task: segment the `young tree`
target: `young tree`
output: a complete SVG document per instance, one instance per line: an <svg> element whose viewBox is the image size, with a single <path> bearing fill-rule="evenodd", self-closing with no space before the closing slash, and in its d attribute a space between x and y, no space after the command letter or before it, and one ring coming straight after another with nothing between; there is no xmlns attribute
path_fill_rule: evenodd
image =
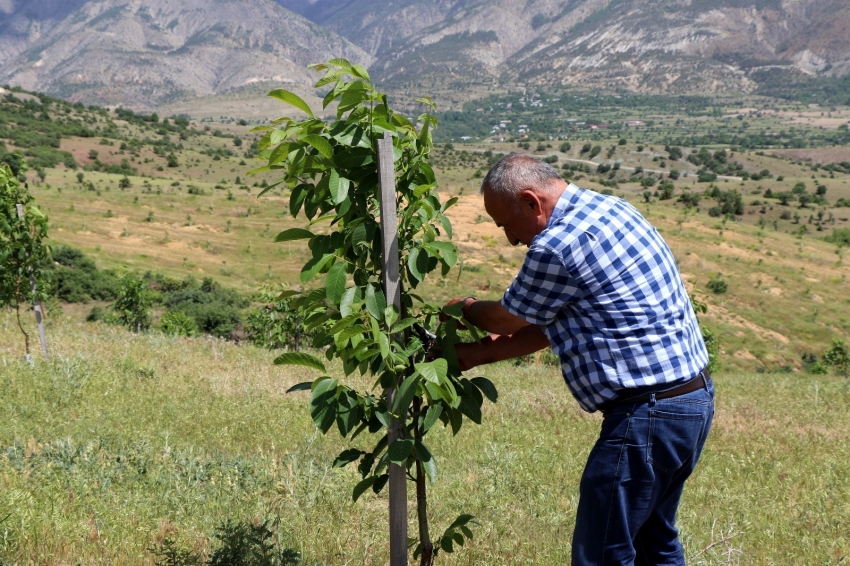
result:
<svg viewBox="0 0 850 566"><path fill-rule="evenodd" d="M47 239L48 221L47 216L32 204L33 198L28 191L26 184L21 182L8 164L2 163L0 167L0 308L7 307L15 309L18 325L25 339L25 352L29 357L30 351L29 335L25 330L20 317L20 305L29 303L34 304L46 300L48 293L49 271L43 267L50 254L49 247L43 242ZM17 207L20 203L24 209L23 219L19 217ZM22 175L26 170L26 165L22 162L18 174Z"/></svg>
<svg viewBox="0 0 850 566"><path fill-rule="evenodd" d="M152 313L150 309L154 300L150 291L144 281L131 272L126 272L121 276L119 285L118 298L112 308L117 312L119 320L127 327L135 332L140 332L149 328L152 320Z"/></svg>
<svg viewBox="0 0 850 566"><path fill-rule="evenodd" d="M315 87L330 87L323 104L337 103L335 119L327 123L315 117L311 108L297 95L281 89L269 94L308 115L301 121L286 117L254 130L267 132L258 145L269 165L255 171L279 171L283 177L259 194L280 186L290 188L290 212L294 217L303 212L312 225L327 226L321 233L295 227L278 234L276 242L306 239L313 256L302 268L301 281L306 284L321 276L324 284L310 292L285 291L278 298L292 297L291 307L297 309L315 348L324 348L327 360L340 359L346 377L356 371L377 377L371 391L356 391L340 378L325 375L290 390L311 390L310 411L316 426L325 434L335 425L342 436L353 440L366 430L379 438L341 452L333 464L340 467L355 463L362 479L352 490L355 501L367 490L379 493L387 483L390 464L401 466L416 485L419 534L414 556L420 556L422 565L429 565L438 551L450 552L473 536L468 526L473 516L464 514L451 523L435 543L431 540L425 482L437 479L437 459L425 442L426 433L439 421L457 434L466 418L480 424L484 396L494 403L498 395L492 383L482 376L471 379L461 376L454 349L461 317L460 308L443 311L450 319L439 327L435 339L424 330L435 326L440 309L413 292L428 274L438 269L446 276L459 260L455 245L438 238L452 235L452 225L444 213L457 199L441 203L429 161L436 118L427 111L413 121L390 109L386 96L376 90L366 70L341 58L313 67L324 74ZM391 133L396 189L401 310L389 306L382 287L382 246L379 202L378 143L386 131ZM304 365L326 373L323 361L305 353L285 353L275 363ZM388 432L394 418L401 423L400 437L390 444ZM433 341L442 357L431 360L427 355ZM434 105L426 98L418 100L433 111Z"/></svg>

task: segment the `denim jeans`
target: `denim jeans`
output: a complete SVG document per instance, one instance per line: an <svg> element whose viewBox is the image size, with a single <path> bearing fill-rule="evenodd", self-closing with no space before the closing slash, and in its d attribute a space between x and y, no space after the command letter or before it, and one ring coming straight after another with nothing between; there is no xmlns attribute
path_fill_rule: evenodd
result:
<svg viewBox="0 0 850 566"><path fill-rule="evenodd" d="M580 483L580 495L572 548L572 566L631 565L684 566L684 558L675 523L677 510L685 482L695 467L710 429L714 412L714 389L710 378L704 388L677 397L634 404L621 405L605 413L599 438L591 452Z"/></svg>

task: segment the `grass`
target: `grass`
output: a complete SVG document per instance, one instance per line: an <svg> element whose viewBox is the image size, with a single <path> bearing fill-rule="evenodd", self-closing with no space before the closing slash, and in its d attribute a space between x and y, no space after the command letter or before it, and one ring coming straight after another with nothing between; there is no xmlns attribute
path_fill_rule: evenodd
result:
<svg viewBox="0 0 850 566"><path fill-rule="evenodd" d="M279 518L284 543L304 553L305 564L385 564L387 551L386 497L369 495L352 504L350 495L357 473L329 468L333 457L346 446L333 434L319 436L309 418L304 394L284 395L286 388L313 375L270 365L273 353L209 338L170 338L157 333L135 335L98 324L82 326L70 319L52 318L48 330L53 357L31 368L19 359L20 339L12 316L0 314L0 382L4 418L0 426L0 557L4 562L50 564L85 563L154 564L148 548L170 536L186 547L209 554L214 548L213 531L222 521ZM716 379L718 402L715 424L700 465L686 490L678 521L690 564L837 564L850 553L850 473L850 384L840 377L787 374L720 374ZM455 439L441 429L432 440L440 468L430 501L433 531L441 531L462 511L476 515L475 538L464 550L437 563L449 565L564 564L568 561L580 473L601 417L580 412L555 369L532 364L521 367L502 364L481 369L500 388L500 403L485 406L484 426L465 427Z"/></svg>

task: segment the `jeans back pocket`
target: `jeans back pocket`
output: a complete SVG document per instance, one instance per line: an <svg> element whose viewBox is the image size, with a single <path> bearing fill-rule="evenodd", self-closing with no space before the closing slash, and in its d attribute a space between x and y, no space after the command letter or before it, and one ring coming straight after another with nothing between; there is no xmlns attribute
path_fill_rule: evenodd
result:
<svg viewBox="0 0 850 566"><path fill-rule="evenodd" d="M673 472L679 469L697 456L696 452L705 422L705 415L698 413L679 413L649 409L649 436L647 444L647 461L660 471Z"/></svg>

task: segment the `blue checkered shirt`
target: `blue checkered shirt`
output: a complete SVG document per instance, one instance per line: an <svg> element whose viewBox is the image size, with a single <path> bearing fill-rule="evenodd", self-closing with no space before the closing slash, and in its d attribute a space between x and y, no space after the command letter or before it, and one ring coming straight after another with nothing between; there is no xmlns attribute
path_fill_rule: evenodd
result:
<svg viewBox="0 0 850 566"><path fill-rule="evenodd" d="M564 380L584 411L592 412L619 396L628 396L630 389L682 382L694 376L708 364L708 356L697 321L671 251L653 226L632 206L620 198L602 195L570 184L563 192L545 228L532 242L521 270L503 296L502 305L513 314L542 327L560 361Z"/></svg>

